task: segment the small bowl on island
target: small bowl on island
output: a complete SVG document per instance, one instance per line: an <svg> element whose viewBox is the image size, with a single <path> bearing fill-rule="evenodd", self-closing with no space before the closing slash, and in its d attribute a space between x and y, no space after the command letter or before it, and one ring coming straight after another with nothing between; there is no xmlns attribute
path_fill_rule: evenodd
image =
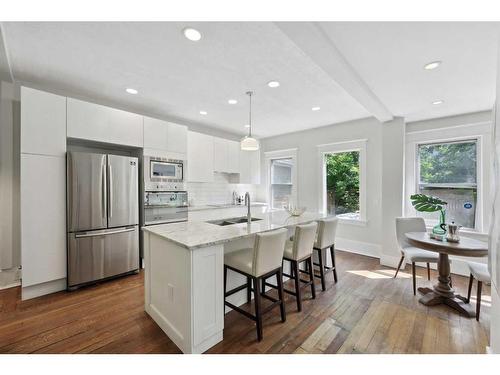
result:
<svg viewBox="0 0 500 375"><path fill-rule="evenodd" d="M300 207L288 206L290 207L286 207L286 209L291 216L299 216L301 215L306 211L306 207Z"/></svg>

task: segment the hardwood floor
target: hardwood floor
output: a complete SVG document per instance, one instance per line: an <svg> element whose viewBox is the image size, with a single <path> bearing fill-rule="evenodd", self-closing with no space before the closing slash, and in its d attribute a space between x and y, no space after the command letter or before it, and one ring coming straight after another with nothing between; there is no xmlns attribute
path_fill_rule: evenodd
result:
<svg viewBox="0 0 500 375"><path fill-rule="evenodd" d="M281 324L278 308L264 316L264 339L257 343L254 322L233 311L225 316L224 341L210 349L208 353L484 353L488 344L490 313L490 288L485 287L480 322L460 316L454 311L443 306L427 307L418 303L418 297L413 296L410 273L400 272L397 279L393 279L394 269L379 266L378 259L337 251L337 264L339 268L339 282L334 286L331 272L327 278L327 289L324 293L317 287L316 300L310 300L310 292L304 293L303 311L298 314L293 297L287 297L287 322ZM143 309L143 274L141 273L69 293L61 292L27 301L20 302L20 287L0 291L0 353L181 353ZM462 295L466 294L467 278L453 275L453 283ZM429 286L424 268L417 268L419 286ZM431 276L435 279L437 275L434 271Z"/></svg>

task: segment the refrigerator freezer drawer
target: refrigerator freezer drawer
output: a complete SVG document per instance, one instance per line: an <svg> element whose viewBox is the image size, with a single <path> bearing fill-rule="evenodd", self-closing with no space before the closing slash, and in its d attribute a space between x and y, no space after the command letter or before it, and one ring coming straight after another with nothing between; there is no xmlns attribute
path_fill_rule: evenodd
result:
<svg viewBox="0 0 500 375"><path fill-rule="evenodd" d="M139 269L139 257L138 226L131 227L117 228L107 230L103 230L75 233L70 233L68 237L69 244L68 249L68 287L73 287L82 284L114 276Z"/></svg>

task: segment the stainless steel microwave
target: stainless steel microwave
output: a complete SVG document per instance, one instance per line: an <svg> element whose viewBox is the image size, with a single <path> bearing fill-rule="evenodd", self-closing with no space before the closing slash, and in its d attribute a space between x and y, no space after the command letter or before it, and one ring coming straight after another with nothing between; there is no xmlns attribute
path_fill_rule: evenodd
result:
<svg viewBox="0 0 500 375"><path fill-rule="evenodd" d="M183 173L184 168L184 164L182 160L166 159L154 158L150 158L150 180L160 182L182 182L184 178Z"/></svg>

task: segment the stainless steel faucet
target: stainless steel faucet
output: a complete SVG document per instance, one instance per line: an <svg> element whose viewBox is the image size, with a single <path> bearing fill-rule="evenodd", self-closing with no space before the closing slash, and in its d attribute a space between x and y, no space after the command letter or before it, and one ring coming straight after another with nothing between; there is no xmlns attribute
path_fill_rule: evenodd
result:
<svg viewBox="0 0 500 375"><path fill-rule="evenodd" d="M251 224L252 219L251 216L251 211L250 207L251 205L251 201L249 192L246 192L245 195L245 204L247 207L247 224Z"/></svg>

